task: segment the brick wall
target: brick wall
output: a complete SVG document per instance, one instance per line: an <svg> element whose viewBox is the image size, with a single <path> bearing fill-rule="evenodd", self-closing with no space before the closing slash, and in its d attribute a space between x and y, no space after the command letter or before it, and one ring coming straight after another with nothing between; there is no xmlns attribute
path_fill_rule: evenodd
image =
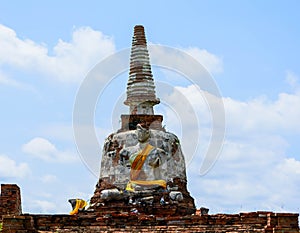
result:
<svg viewBox="0 0 300 233"><path fill-rule="evenodd" d="M131 130L135 130L137 125L137 124L142 123L146 124L149 128L150 125L151 129L161 130L165 130L162 127L163 116L161 115L144 115L140 114L138 115L121 115L121 129L118 131L121 132Z"/></svg>
<svg viewBox="0 0 300 233"><path fill-rule="evenodd" d="M90 233L103 232L143 232L147 233L154 232L181 232L232 233L252 232L277 233L299 233L298 220L299 214L285 213L261 212L255 212L235 214L198 215L166 217L156 217L152 215L131 215L125 214L105 216L98 216L94 213L84 212L76 216L64 215L31 215L27 214L18 216L4 216L3 221L3 233L30 232L37 232L42 233L51 232L64 233L75 232L79 233L84 232Z"/></svg>
<svg viewBox="0 0 300 233"><path fill-rule="evenodd" d="M75 216L67 215L43 215L21 214L21 203L20 190L17 185L9 184L1 184L0 207L0 216L3 223L3 229L2 233L16 233L20 232L43 233L53 232L62 233L76 232L78 233L85 232L89 233L104 232L143 232L147 233L154 232L181 232L232 233L252 232L277 233L299 233L298 218L299 214L292 213L255 212L235 214L198 215L176 216L167 216L169 217L140 214L134 215L129 213L111 214L102 214L91 211L82 212Z"/></svg>
<svg viewBox="0 0 300 233"><path fill-rule="evenodd" d="M1 184L0 203L0 219L2 219L2 216L5 215L20 215L22 211L21 206L21 201L20 188L15 184Z"/></svg>

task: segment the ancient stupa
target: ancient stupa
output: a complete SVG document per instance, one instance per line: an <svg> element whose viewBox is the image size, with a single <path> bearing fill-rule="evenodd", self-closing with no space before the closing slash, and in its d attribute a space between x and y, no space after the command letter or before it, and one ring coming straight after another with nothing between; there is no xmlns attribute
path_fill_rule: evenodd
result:
<svg viewBox="0 0 300 233"><path fill-rule="evenodd" d="M90 203L91 205L90 209L102 214L107 213L117 213L134 211L141 213L159 215L181 215L192 214L196 211L194 200L190 195L187 189L187 182L185 160L181 148L180 142L176 135L166 131L162 126L163 116L154 114L154 105L160 104L160 100L156 96L154 79L152 73L145 34L143 26L137 25L134 29L131 52L129 77L127 85L127 97L124 103L129 106L129 114L125 115L121 115L122 124L120 129L108 136L104 144L100 172L100 177L93 196Z"/></svg>
<svg viewBox="0 0 300 233"><path fill-rule="evenodd" d="M43 233L55 232L59 233L86 232L92 233L101 232L207 232L215 233L230 232L299 233L298 219L299 213L276 213L268 211L262 211L234 214L221 214L209 215L204 207L195 213L194 200L187 190L187 184L185 163L179 140L174 134L167 132L162 126L163 116L154 114L153 106L160 102L155 93L155 87L151 69L143 26L136 26L134 32L130 64L130 70L125 103L130 109L129 115L121 115L122 123L121 128L109 136L104 143L100 175L95 192L90 202L90 208L82 210L75 215L61 214L22 214L20 188L14 184L1 184L0 201L0 233L18 233L22 232Z"/></svg>

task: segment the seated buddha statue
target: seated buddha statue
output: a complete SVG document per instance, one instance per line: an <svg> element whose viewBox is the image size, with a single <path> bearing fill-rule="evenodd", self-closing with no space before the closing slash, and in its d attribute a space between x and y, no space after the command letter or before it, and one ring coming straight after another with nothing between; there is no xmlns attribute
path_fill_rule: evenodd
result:
<svg viewBox="0 0 300 233"><path fill-rule="evenodd" d="M128 160L130 167L130 174L129 181L126 188L127 191L135 191L137 187L144 189L150 189L155 187L159 187L166 188L166 181L162 179L160 171L160 165L162 164L163 160L164 151L160 149L153 146L149 143L150 133L149 129L143 125L139 124L138 123L136 133L137 133L138 143L137 145L131 147L125 148L119 153L129 155Z"/></svg>

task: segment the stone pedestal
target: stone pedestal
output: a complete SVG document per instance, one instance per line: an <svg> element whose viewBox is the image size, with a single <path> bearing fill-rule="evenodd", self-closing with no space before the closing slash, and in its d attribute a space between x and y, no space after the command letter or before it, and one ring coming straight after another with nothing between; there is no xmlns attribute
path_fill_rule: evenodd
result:
<svg viewBox="0 0 300 233"><path fill-rule="evenodd" d="M141 214L159 216L184 216L194 214L196 210L194 200L190 195L186 187L186 181L176 178L172 182L168 182L168 187L172 186L181 191L162 190L164 189L151 190L145 191L128 192L108 183L105 179L100 179L96 187L95 193L90 202L91 206L90 209L98 216L121 214L129 215L134 213ZM121 191L119 195L114 198L108 200L101 197L101 193L105 190L112 190L117 189ZM182 197L178 199L175 199L179 192Z"/></svg>
<svg viewBox="0 0 300 233"><path fill-rule="evenodd" d="M155 156L159 157L159 165L154 172L160 175L158 177L166 182L166 187L137 187L133 193L125 189L130 179L131 166L129 162L132 154L138 153L140 141L139 142L136 130L119 131L110 135L106 140L103 149L99 181L96 186L96 189L90 203L91 205L90 210L93 210L100 214L117 213L135 211L149 215L153 214L161 216L169 216L193 214L196 210L194 201L187 189L187 184L185 162L181 147L180 142L174 134L167 132L163 129L159 130L155 129L149 129L149 138L147 142L153 147L153 154L148 157ZM122 115L123 119L137 120L144 119L148 120L147 122L157 119L161 120L162 116L152 115ZM147 167L148 159L145 163L146 168L142 168L141 173L145 173L145 177L151 177L151 167Z"/></svg>

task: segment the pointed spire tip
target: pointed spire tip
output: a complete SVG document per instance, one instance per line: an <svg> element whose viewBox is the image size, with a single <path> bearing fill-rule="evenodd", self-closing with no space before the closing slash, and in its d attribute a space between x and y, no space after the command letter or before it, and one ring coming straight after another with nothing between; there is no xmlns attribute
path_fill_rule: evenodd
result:
<svg viewBox="0 0 300 233"><path fill-rule="evenodd" d="M130 106L130 113L141 114L154 115L153 106L160 102L157 97L156 99L155 86L152 74L148 51L147 46L146 38L144 28L142 25L136 25L134 28L134 33L132 41L132 47L131 51L130 64L129 77L127 85L127 98L124 103Z"/></svg>

